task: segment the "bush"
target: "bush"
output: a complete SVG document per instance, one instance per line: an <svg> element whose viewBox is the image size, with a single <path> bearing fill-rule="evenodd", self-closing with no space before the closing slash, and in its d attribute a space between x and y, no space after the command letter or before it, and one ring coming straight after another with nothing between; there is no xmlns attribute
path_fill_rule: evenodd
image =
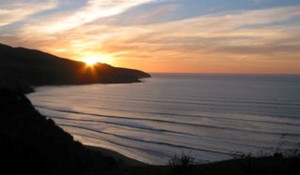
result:
<svg viewBox="0 0 300 175"><path fill-rule="evenodd" d="M187 153L182 152L180 158L176 153L175 156L171 159L169 161L169 166L170 164L173 168L176 175L187 175L191 174L192 169L192 165L195 165L195 158L190 154L192 153L185 154Z"/></svg>

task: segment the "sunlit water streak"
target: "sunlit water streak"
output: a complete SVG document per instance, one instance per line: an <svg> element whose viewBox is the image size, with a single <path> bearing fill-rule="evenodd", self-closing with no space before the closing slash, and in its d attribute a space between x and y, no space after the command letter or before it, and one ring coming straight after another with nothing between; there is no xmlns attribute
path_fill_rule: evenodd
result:
<svg viewBox="0 0 300 175"><path fill-rule="evenodd" d="M152 164L166 164L171 157L182 152L191 153L197 160L205 162L229 159L237 152L249 153L262 151L269 152L282 141L286 142L284 148L291 148L300 142L300 76L292 75L217 75L195 74L154 74L153 78L145 79L144 83L128 84L114 84L106 85L100 84L76 86L52 86L35 88L37 92L27 95L41 113L54 119L56 123L74 136L78 140L86 144L111 149L138 160Z"/></svg>

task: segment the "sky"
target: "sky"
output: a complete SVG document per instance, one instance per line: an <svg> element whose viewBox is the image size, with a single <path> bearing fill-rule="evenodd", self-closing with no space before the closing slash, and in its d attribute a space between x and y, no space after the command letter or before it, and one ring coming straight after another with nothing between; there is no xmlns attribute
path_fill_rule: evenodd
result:
<svg viewBox="0 0 300 175"><path fill-rule="evenodd" d="M260 73L283 74L300 74L300 0L63 0L0 0L0 43L6 44L16 47L23 47L41 50L62 57L81 61L92 58L115 66L133 68L151 72L196 73Z"/></svg>

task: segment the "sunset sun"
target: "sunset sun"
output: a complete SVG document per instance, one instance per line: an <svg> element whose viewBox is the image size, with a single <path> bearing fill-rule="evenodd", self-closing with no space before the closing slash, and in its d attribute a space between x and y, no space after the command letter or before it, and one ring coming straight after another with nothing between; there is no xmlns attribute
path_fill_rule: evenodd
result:
<svg viewBox="0 0 300 175"><path fill-rule="evenodd" d="M108 61L108 59L104 57L86 57L82 59L83 62L90 67L94 66L96 63L107 63Z"/></svg>
<svg viewBox="0 0 300 175"><path fill-rule="evenodd" d="M84 62L89 66L94 66L97 62L101 62L99 59L95 58L84 58L83 61Z"/></svg>

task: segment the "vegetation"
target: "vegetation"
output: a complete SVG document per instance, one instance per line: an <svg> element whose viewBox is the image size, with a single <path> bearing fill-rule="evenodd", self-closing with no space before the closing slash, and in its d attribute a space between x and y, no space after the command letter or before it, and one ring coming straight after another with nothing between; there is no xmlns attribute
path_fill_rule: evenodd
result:
<svg viewBox="0 0 300 175"><path fill-rule="evenodd" d="M191 174L191 170L193 165L195 165L194 158L191 154L192 153L187 154L183 152L182 153L180 157L176 154L175 155L173 158L169 160L169 165L173 167L174 173L174 174L179 175L187 175Z"/></svg>

